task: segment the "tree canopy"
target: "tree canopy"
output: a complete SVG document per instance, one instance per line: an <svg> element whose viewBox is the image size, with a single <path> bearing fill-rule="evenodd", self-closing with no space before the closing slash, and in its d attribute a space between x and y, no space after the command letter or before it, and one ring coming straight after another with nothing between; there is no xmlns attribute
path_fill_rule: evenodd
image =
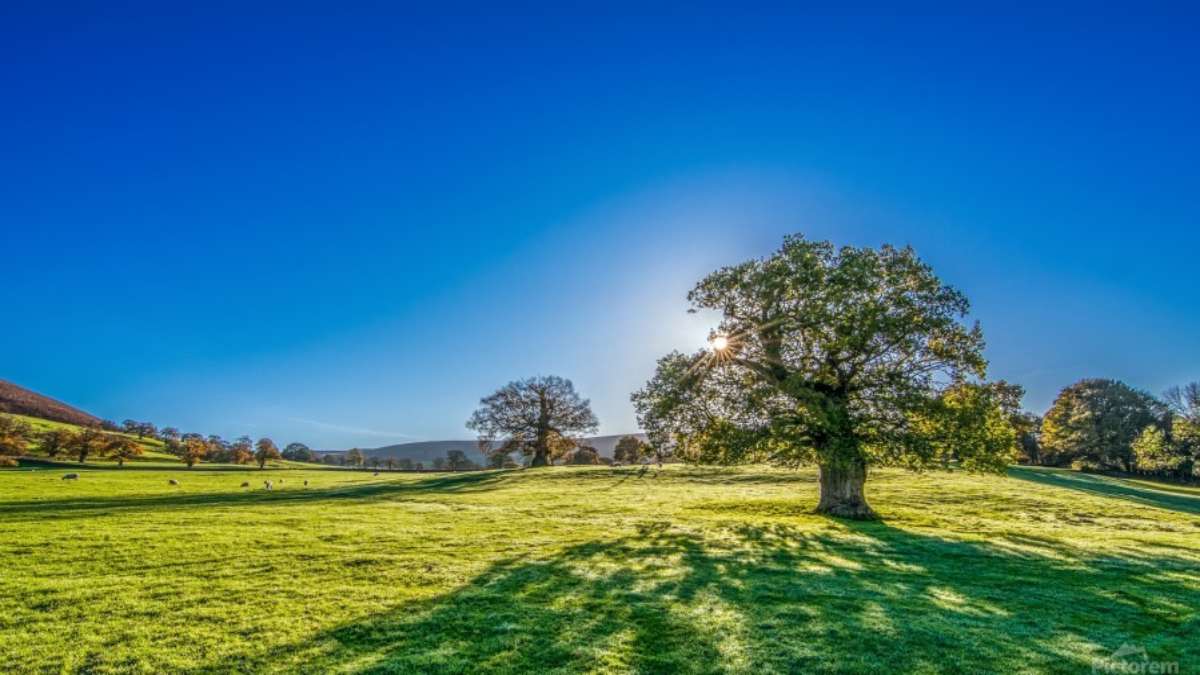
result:
<svg viewBox="0 0 1200 675"><path fill-rule="evenodd" d="M1043 419L1041 438L1043 462L1052 465L1074 465L1086 468L1132 471L1134 467L1133 443L1147 426L1162 422L1165 412L1161 404L1148 394L1137 390L1119 381L1104 379L1085 379L1062 390Z"/></svg>
<svg viewBox="0 0 1200 675"><path fill-rule="evenodd" d="M820 467L820 512L858 518L873 517L862 490L869 464L895 464L922 469L952 461L976 469L1000 469L1012 455L1004 420L996 412L1002 392L982 382L986 369L981 328L964 322L970 306L964 295L942 282L911 249L837 247L791 235L773 256L723 268L706 277L687 295L693 312L719 312L721 319L708 348L689 354L676 352L661 358L655 376L632 397L641 424L657 447L673 444L684 458L722 463L763 460L788 466L814 462ZM959 447L947 440L955 433L970 433L975 442Z"/></svg>
<svg viewBox="0 0 1200 675"><path fill-rule="evenodd" d="M599 424L591 409L589 401L579 396L570 380L555 376L539 376L509 383L480 402L480 407L467 422L467 427L477 432L481 449L486 453L501 452L505 454L518 452L531 457L530 467L546 466L576 445L575 440L579 435L594 432Z"/></svg>

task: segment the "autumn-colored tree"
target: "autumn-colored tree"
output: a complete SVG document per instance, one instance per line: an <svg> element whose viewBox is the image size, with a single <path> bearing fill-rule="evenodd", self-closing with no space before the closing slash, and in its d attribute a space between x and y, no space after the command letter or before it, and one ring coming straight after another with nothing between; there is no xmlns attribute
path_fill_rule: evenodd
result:
<svg viewBox="0 0 1200 675"><path fill-rule="evenodd" d="M5 415L0 415L0 466L10 466L16 464L16 458L26 453L32 434L31 426L21 420Z"/></svg>
<svg viewBox="0 0 1200 675"><path fill-rule="evenodd" d="M943 283L911 249L841 247L790 235L773 256L723 268L700 281L688 295L691 311L718 312L722 317L708 347L691 354L673 353L660 360L654 378L632 397L641 423L655 447L677 446L679 454L697 461L720 463L763 461L789 466L815 462L819 470L819 513L854 518L874 517L863 490L870 465L894 464L917 468L941 466L946 448L924 434L943 430L956 419L976 423L988 418L986 413L948 410L949 404L972 405L993 399L993 394L944 397L948 385L981 381L986 371L981 328L964 322L970 306L965 295ZM969 468L1000 471L1011 456L1003 445L989 442L955 452L957 461ZM944 414L951 420L933 421Z"/></svg>
<svg viewBox="0 0 1200 675"><path fill-rule="evenodd" d="M90 454L103 454L108 440L108 435L98 429L90 427L83 427L72 436L69 445L70 451L76 455L79 463L84 463Z"/></svg>
<svg viewBox="0 0 1200 675"><path fill-rule="evenodd" d="M277 460L282 458L280 453L275 443L269 438L262 438L257 441L256 447L255 458L261 470L265 468L265 464L270 460Z"/></svg>
<svg viewBox="0 0 1200 675"><path fill-rule="evenodd" d="M255 459L253 440L247 436L241 436L233 441L230 445L229 452L229 461L234 464L241 465L248 464Z"/></svg>
<svg viewBox="0 0 1200 675"><path fill-rule="evenodd" d="M124 462L129 459L142 455L144 451L143 447L136 441L126 436L115 435L111 435L105 444L104 449L104 454L117 462L119 467L123 467Z"/></svg>
<svg viewBox="0 0 1200 675"><path fill-rule="evenodd" d="M45 431L38 436L38 449L45 453L49 458L54 458L61 454L70 450L71 439L73 435L70 430L63 428L54 428Z"/></svg>
<svg viewBox="0 0 1200 675"><path fill-rule="evenodd" d="M511 382L482 400L480 407L467 422L467 427L478 433L480 449L486 453L499 452L505 453L520 452L531 457L530 467L545 466L575 445L574 439L581 434L595 431L598 423L588 400L579 396L570 380L555 376L542 376Z"/></svg>
<svg viewBox="0 0 1200 675"><path fill-rule="evenodd" d="M207 457L210 449L210 445L206 439L194 437L188 437L180 442L179 447L179 457L186 465L190 469L197 463Z"/></svg>

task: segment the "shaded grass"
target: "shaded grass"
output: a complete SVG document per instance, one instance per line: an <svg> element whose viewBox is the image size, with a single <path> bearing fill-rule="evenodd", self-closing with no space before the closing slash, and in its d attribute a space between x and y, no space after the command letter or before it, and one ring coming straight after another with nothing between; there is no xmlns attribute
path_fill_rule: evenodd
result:
<svg viewBox="0 0 1200 675"><path fill-rule="evenodd" d="M637 476L636 470L572 469L430 475L287 471L264 474L287 479L279 491L237 489L242 479L261 480L264 472L92 472L75 484L29 473L0 473L0 670L127 672L740 672L1019 671L1080 672L1127 641L1140 645L1157 661L1178 661L1185 673L1200 662L1196 636L1200 603L1200 519L1190 510L1120 480L1117 493L1078 488L1056 473L1022 469L1021 478L877 471L867 487L884 523L846 523L813 515L816 493L813 472L674 467ZM165 483L182 475L179 489Z"/></svg>

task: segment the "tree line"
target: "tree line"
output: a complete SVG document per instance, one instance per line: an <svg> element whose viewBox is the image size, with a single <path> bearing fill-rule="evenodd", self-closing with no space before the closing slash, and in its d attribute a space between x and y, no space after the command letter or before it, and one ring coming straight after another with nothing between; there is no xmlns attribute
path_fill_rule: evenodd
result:
<svg viewBox="0 0 1200 675"><path fill-rule="evenodd" d="M1025 415L1014 422L1021 430L1021 460L1031 464L1063 466L1086 470L1115 471L1187 480L1200 478L1200 381L1169 389L1159 398L1119 381L1108 379L1085 379L1063 389L1043 417Z"/></svg>

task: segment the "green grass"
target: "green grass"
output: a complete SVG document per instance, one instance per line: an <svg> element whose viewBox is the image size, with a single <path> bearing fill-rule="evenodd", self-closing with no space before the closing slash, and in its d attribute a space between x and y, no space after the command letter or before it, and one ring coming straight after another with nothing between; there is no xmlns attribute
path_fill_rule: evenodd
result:
<svg viewBox="0 0 1200 675"><path fill-rule="evenodd" d="M0 471L0 671L153 672L575 672L1083 672L1126 642L1143 646L1153 661L1178 662L1183 673L1200 669L1200 492L1056 471L1016 468L1009 477L877 471L867 487L883 522L855 523L816 517L814 472L670 467L661 472L572 468L457 474L382 474L329 471L83 471L79 482L60 481L61 471ZM260 489L263 476L286 481L273 493Z"/></svg>
<svg viewBox="0 0 1200 675"><path fill-rule="evenodd" d="M83 465L72 459L72 453L65 452L52 459L39 449L36 435L52 429L65 429L76 433L81 428L76 425L27 416L4 413L0 414L23 421L30 426L36 437L29 442L24 463L30 465L52 464L78 468L108 468L117 466L117 461L93 453ZM126 460L125 464L127 468L147 469L152 468L171 469L184 464L179 458L166 452L163 441L155 438L139 438L134 434L110 431L104 431L108 434L123 436L136 440L143 450L143 454ZM281 460L269 460L268 466L274 468L316 468L317 464ZM242 470L247 467L231 464L202 463L197 466L212 468L230 468Z"/></svg>

